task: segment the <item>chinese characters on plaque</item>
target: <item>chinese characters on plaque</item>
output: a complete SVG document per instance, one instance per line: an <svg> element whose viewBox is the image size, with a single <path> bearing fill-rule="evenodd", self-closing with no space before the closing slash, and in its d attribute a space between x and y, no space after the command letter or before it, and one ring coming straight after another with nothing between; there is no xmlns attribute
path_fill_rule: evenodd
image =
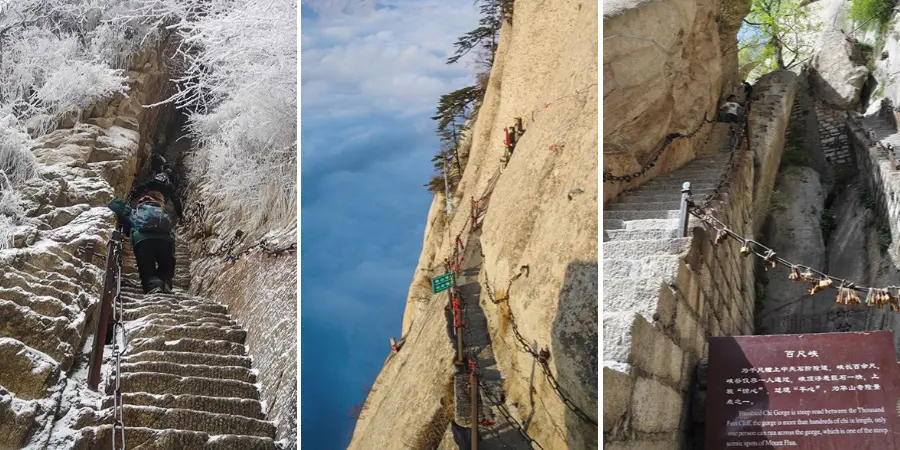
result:
<svg viewBox="0 0 900 450"><path fill-rule="evenodd" d="M707 397L707 450L718 450L727 448L812 450L895 449L894 427L897 422L897 364L890 332L869 332L710 338L709 379Z"/></svg>

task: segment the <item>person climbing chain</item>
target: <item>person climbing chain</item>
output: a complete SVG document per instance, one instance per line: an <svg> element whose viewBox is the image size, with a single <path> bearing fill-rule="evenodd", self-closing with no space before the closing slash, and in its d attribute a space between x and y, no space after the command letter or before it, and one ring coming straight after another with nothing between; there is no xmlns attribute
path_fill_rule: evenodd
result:
<svg viewBox="0 0 900 450"><path fill-rule="evenodd" d="M130 239L143 289L145 294L152 294L160 292L171 293L173 289L172 281L174 277L176 263L172 222L165 211L163 195L153 190L148 195L142 196L134 210L123 200L115 197L108 206L116 215L120 223L130 230Z"/></svg>

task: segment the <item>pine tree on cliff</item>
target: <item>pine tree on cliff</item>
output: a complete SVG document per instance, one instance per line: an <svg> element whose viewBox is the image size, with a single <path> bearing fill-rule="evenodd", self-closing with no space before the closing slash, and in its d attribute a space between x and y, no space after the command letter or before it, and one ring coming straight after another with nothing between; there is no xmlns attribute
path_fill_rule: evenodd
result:
<svg viewBox="0 0 900 450"><path fill-rule="evenodd" d="M441 165L447 157L451 157L457 169L457 176L461 176L463 169L459 151L462 134L465 130L465 125L471 105L483 96L483 91L475 86L469 86L441 96L436 110L436 114L430 118L438 122L436 130L442 144L442 152L445 156L441 158ZM439 170L443 170L442 166Z"/></svg>
<svg viewBox="0 0 900 450"><path fill-rule="evenodd" d="M490 58L490 63L492 63L499 36L499 32L503 15L502 4L503 0L481 0L480 10L482 17L479 22L478 28L469 32L458 38L457 43L454 43L455 51L453 55L447 59L447 64L454 64L473 49L478 48L483 49Z"/></svg>

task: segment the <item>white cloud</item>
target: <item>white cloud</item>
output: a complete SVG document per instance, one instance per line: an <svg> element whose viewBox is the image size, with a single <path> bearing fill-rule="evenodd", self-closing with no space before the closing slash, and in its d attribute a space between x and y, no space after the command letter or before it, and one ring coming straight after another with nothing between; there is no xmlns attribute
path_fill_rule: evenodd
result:
<svg viewBox="0 0 900 450"><path fill-rule="evenodd" d="M396 2L388 9L379 9L361 16L344 15L305 20L302 25L302 106L304 118L323 119L362 115L388 114L398 116L429 115L439 96L472 82L471 69L462 64L447 66L445 62L457 37L477 25L478 12L470 0L443 2Z"/></svg>

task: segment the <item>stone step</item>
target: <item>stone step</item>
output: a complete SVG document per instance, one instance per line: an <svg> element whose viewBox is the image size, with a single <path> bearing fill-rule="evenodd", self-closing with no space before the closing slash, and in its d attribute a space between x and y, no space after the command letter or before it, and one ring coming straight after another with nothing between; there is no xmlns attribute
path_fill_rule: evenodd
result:
<svg viewBox="0 0 900 450"><path fill-rule="evenodd" d="M134 372L132 373L123 373L120 378L120 386L123 393L138 393L184 395L191 395L209 397L222 397L241 398L253 400L259 400L259 392L256 385L234 380L216 378L194 377L184 377L165 373L145 372ZM114 387L111 383L107 388L107 395L112 395Z"/></svg>
<svg viewBox="0 0 900 450"><path fill-rule="evenodd" d="M238 324L226 315L218 315L210 317L204 316L196 317L192 317L170 313L161 313L159 314L151 314L141 318L141 323L158 325L175 326L184 325L188 326L203 325L215 325L223 328L234 329L242 329Z"/></svg>
<svg viewBox="0 0 900 450"><path fill-rule="evenodd" d="M143 338L129 339L129 350L134 352L151 350L201 353L225 355L231 355L242 356L246 355L246 348L244 345L228 341L185 338L170 340L158 337L152 338Z"/></svg>
<svg viewBox="0 0 900 450"><path fill-rule="evenodd" d="M258 420L265 420L261 403L255 400L239 398L219 397L208 397L192 395L176 395L168 394L162 395L142 393L129 393L122 394L123 404L139 406L150 406L164 408L186 409L221 414L232 414ZM113 406L114 396L107 396L103 399L101 407L105 409Z"/></svg>
<svg viewBox="0 0 900 450"><path fill-rule="evenodd" d="M132 373L145 372L162 373L186 377L192 377L219 378L239 381L251 384L256 383L256 378L252 371L246 367L236 366L232 366L192 364L181 364L168 362L152 361L140 361L142 362L124 363L121 364L122 373Z"/></svg>
<svg viewBox="0 0 900 450"><path fill-rule="evenodd" d="M226 414L220 414L184 409L161 408L150 406L138 406L126 404L124 406L124 422L126 426L156 429L173 429L202 432L212 435L238 433L244 435L274 438L275 434L275 426L270 422L245 417Z"/></svg>
<svg viewBox="0 0 900 450"><path fill-rule="evenodd" d="M649 318L657 311L660 297L665 289L671 289L665 282L666 278L662 277L630 279L609 279L604 276L603 301L604 315L608 312L629 312L642 314ZM674 279L675 274L671 274L667 279Z"/></svg>
<svg viewBox="0 0 900 450"><path fill-rule="evenodd" d="M619 199L619 203L628 201L629 202L637 200L651 202L680 201L681 197L680 189L676 192L662 193L633 191L626 193ZM692 194L695 199L706 195L712 192L715 189L710 189L696 190L692 189Z"/></svg>
<svg viewBox="0 0 900 450"><path fill-rule="evenodd" d="M125 308L123 315L126 320L137 320L150 314L167 313L195 314L199 317L205 314L226 314L227 309L223 311L224 306L206 303L194 306L184 307L174 304L159 304L129 308Z"/></svg>
<svg viewBox="0 0 900 450"><path fill-rule="evenodd" d="M656 211L679 210L681 205L680 199L661 202L628 201L620 203L614 203L607 205L604 209L605 212L620 211Z"/></svg>
<svg viewBox="0 0 900 450"><path fill-rule="evenodd" d="M223 311L224 306L202 298L190 296L183 293L164 294L160 293L149 295L141 295L127 294L123 293L121 296L123 303L126 307L137 307L155 305L177 306L188 307L202 305L212 305L224 313L227 312L227 308Z"/></svg>
<svg viewBox="0 0 900 450"><path fill-rule="evenodd" d="M602 316L603 338L603 361L613 361L621 363L631 363L632 341L635 322L635 312L628 311L620 312L609 312L604 310Z"/></svg>
<svg viewBox="0 0 900 450"><path fill-rule="evenodd" d="M646 193L651 192L657 194L678 193L680 194L684 181L691 181L691 187L692 191L704 189L714 189L719 181L719 177L717 176L713 179L700 182L693 180L685 180L677 181L661 180L655 179L649 183L641 187L639 190Z"/></svg>
<svg viewBox="0 0 900 450"><path fill-rule="evenodd" d="M603 219L606 220L616 219L624 221L642 220L651 219L678 219L680 214L679 210L646 211L611 211L604 209L603 214Z"/></svg>
<svg viewBox="0 0 900 450"><path fill-rule="evenodd" d="M207 340L228 341L240 344L245 342L247 334L243 329L228 329L213 325L199 326L177 326L173 327L169 326L147 324L143 324L135 328L128 329L128 337L130 340L134 339L158 337L170 340L188 338L202 340Z"/></svg>
<svg viewBox="0 0 900 450"><path fill-rule="evenodd" d="M677 234L677 230L674 226L668 229L654 229L632 230L604 230L604 242L616 241L645 240L662 240L675 238Z"/></svg>
<svg viewBox="0 0 900 450"><path fill-rule="evenodd" d="M689 169L682 169L659 176L652 181L657 182L680 182L678 183L690 182L692 189L695 184L699 184L707 182L714 182L718 180L725 168L727 161L723 161L714 165L698 167L693 167Z"/></svg>
<svg viewBox="0 0 900 450"><path fill-rule="evenodd" d="M173 311L169 308L159 305L146 307L123 311L123 315L126 321L136 320L153 317L161 317L180 318L186 320L198 320L206 318L230 321L232 319L227 314L219 313L213 313L200 309L184 309Z"/></svg>
<svg viewBox="0 0 900 450"><path fill-rule="evenodd" d="M229 434L210 435L206 433L177 429L161 430L146 428L130 427L125 427L126 444L129 449L170 450L277 450L274 440L268 437L248 436ZM88 450L112 448L112 425L103 425L98 427L89 427L81 429L72 450Z"/></svg>
<svg viewBox="0 0 900 450"><path fill-rule="evenodd" d="M604 258L619 259L632 259L636 256L671 255L676 255L685 254L690 248L692 238L688 237L682 238L656 240L607 241L603 243L604 254Z"/></svg>
<svg viewBox="0 0 900 450"><path fill-rule="evenodd" d="M246 356L234 355L226 355L206 353L197 353L173 351L162 351L154 350L137 352L130 348L128 353L124 356L124 360L130 363L145 362L167 362L177 364L194 364L212 366L221 366L232 367L236 366L250 368L252 359Z"/></svg>
<svg viewBox="0 0 900 450"><path fill-rule="evenodd" d="M624 221L624 230L641 230L664 229L677 229L679 219L645 219L641 220Z"/></svg>
<svg viewBox="0 0 900 450"><path fill-rule="evenodd" d="M603 272L604 281L611 279L628 279L661 278L676 273L679 265L683 260L681 256L675 255L664 255L660 256L637 257L634 259L618 259L604 258L603 263Z"/></svg>

